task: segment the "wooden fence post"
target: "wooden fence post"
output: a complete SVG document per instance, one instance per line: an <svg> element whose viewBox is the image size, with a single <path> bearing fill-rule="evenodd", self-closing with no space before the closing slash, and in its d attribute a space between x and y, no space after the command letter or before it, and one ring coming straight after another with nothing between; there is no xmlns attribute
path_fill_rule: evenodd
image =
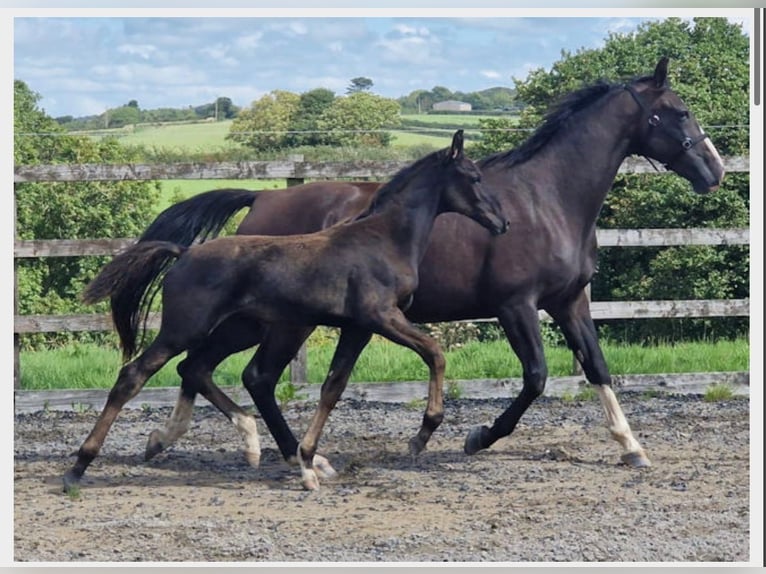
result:
<svg viewBox="0 0 766 574"><path fill-rule="evenodd" d="M20 334L14 331L14 390L20 389ZM17 260L14 256L14 300L13 304L14 312L14 316L18 315L18 275L17 271L18 265ZM16 200L17 186L14 182L13 215L13 233L14 243L17 239L17 209Z"/></svg>
<svg viewBox="0 0 766 574"><path fill-rule="evenodd" d="M305 342L290 363L290 380L294 385L301 384L305 384L308 380L308 367L307 346ZM287 178L287 188L305 183L304 178ZM291 161L303 161L303 155L290 156Z"/></svg>

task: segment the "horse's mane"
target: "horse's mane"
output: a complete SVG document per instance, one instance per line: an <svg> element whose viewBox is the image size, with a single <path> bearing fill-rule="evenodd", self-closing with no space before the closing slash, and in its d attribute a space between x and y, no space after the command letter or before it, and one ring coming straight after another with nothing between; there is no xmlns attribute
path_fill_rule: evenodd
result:
<svg viewBox="0 0 766 574"><path fill-rule="evenodd" d="M444 161L450 149L444 149L428 154L402 169L393 176L391 180L378 189L375 193L369 205L360 213L349 221L356 221L365 218L378 211L381 205L387 203L390 197L396 195L399 191L405 187L414 174L426 168L430 168L434 164Z"/></svg>
<svg viewBox="0 0 766 574"><path fill-rule="evenodd" d="M605 95L624 88L628 83L646 81L653 76L642 76L625 82L611 83L601 80L567 94L551 107L544 116L543 122L526 141L516 148L506 151L499 152L486 157L478 162L479 167L483 168L498 162L504 162L507 167L525 162L531 158L550 142L553 137L565 126L574 115L601 100Z"/></svg>

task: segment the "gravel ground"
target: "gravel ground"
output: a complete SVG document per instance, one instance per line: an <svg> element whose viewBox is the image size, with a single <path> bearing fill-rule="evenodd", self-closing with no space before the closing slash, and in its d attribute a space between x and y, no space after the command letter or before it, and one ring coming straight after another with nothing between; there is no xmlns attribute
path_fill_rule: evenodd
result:
<svg viewBox="0 0 766 574"><path fill-rule="evenodd" d="M142 453L149 432L165 423L170 408L125 410L115 423L101 454L85 474L79 498L63 494L60 477L74 461L72 456L94 424L97 412L41 412L16 415L14 481L14 560L20 562L436 562L447 561L472 562L748 562L750 538L749 485L749 399L709 403L696 396L645 397L623 392L619 397L632 428L654 463L651 468L636 470L619 465L619 445L610 439L599 403L542 398L531 407L511 437L470 458L461 452L465 434L473 425L491 422L508 404L508 400L447 400L445 421L416 462L407 455L407 441L419 425L423 407L342 399L328 422L319 448L340 473L333 481L323 481L319 492L306 492L301 487L299 471L284 464L262 422L258 421L264 451L260 468L250 468L243 459L241 439L227 420L205 403L196 407L191 430L172 448L145 464ZM294 430L302 433L313 411L313 404L308 402L291 404L285 413Z"/></svg>

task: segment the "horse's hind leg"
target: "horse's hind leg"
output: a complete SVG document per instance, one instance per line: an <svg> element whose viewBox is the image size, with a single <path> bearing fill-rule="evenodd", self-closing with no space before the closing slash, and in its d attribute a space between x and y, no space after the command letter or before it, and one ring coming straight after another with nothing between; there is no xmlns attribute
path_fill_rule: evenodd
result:
<svg viewBox="0 0 766 574"><path fill-rule="evenodd" d="M123 366L114 385L110 391L105 405L92 430L79 449L76 462L70 470L66 472L63 478L64 488L68 493L77 487L86 469L98 454L113 423L125 404L138 394L148 379L170 359L179 352L155 341L146 351L133 361Z"/></svg>
<svg viewBox="0 0 766 574"><path fill-rule="evenodd" d="M382 335L394 342L416 351L426 364L429 370L429 379L427 403L421 426L417 434L409 442L410 453L414 458L424 449L432 434L444 419L443 392L444 373L446 362L442 351L437 342L410 323L400 309L394 308L385 316L376 330Z"/></svg>
<svg viewBox="0 0 766 574"><path fill-rule="evenodd" d="M298 442L283 416L275 398L275 390L282 373L311 333L314 328L277 324L270 326L260 346L252 359L243 372L243 381L286 462L291 465L298 465L297 451ZM337 474L329 462L324 456L314 454L313 466L319 478L328 478Z"/></svg>
<svg viewBox="0 0 766 574"><path fill-rule="evenodd" d="M298 458L301 466L302 480L304 487L309 490L315 490L319 488L319 481L314 467L314 463L319 437L331 411L334 407L345 389L352 370L359 356L371 338L371 332L354 327L342 329L340 336L328 373L327 377L322 386L319 401L314 415L304 436L297 449Z"/></svg>
<svg viewBox="0 0 766 574"><path fill-rule="evenodd" d="M215 385L212 378L214 370L224 359L232 354L258 344L263 333L263 329L259 324L243 318L234 318L224 322L200 345L189 351L186 359L179 363L178 372L182 379L180 392L174 409L164 429L156 429L150 434L145 451L145 459L149 460L176 442L189 428L196 394L201 394L233 423L245 442L245 457L252 466L258 466L260 459L260 448L255 419L233 401Z"/></svg>
<svg viewBox="0 0 766 574"><path fill-rule="evenodd" d="M632 433L626 418L611 387L611 379L606 362L598 342L597 332L590 313L588 298L583 290L571 305L547 310L561 328L569 346L582 366L583 370L588 381L596 386L607 421L607 425L612 436L623 447L622 462L634 467L644 467L652 465L644 450Z"/></svg>
<svg viewBox="0 0 766 574"><path fill-rule="evenodd" d="M521 417L535 399L543 393L547 375L547 370L537 310L533 305L524 303L519 305L507 305L501 308L498 314L498 319L513 350L521 362L523 374L523 386L519 394L505 411L496 419L491 427L479 426L472 429L467 436L464 446L465 453L471 455L494 444L499 439L512 433Z"/></svg>

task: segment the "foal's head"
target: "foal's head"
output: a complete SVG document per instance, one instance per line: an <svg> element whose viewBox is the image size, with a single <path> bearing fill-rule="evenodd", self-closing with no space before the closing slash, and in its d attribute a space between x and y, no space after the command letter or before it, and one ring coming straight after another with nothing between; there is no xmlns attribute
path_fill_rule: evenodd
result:
<svg viewBox="0 0 766 574"><path fill-rule="evenodd" d="M465 215L474 220L490 231L494 236L507 231L509 223L500 204L492 193L487 191L481 183L481 171L475 163L465 156L463 148L464 141L463 130L458 130L453 137L451 147L444 152L444 167L448 172L446 187L443 191L441 198L440 212L455 212Z"/></svg>
<svg viewBox="0 0 766 574"><path fill-rule="evenodd" d="M633 143L631 152L661 161L666 167L690 181L696 193L705 193L716 190L722 181L724 169L720 155L691 112L678 95L670 89L667 79L668 59L662 58L657 65L653 75L638 80L625 86L634 101L627 100L641 115L642 127Z"/></svg>

